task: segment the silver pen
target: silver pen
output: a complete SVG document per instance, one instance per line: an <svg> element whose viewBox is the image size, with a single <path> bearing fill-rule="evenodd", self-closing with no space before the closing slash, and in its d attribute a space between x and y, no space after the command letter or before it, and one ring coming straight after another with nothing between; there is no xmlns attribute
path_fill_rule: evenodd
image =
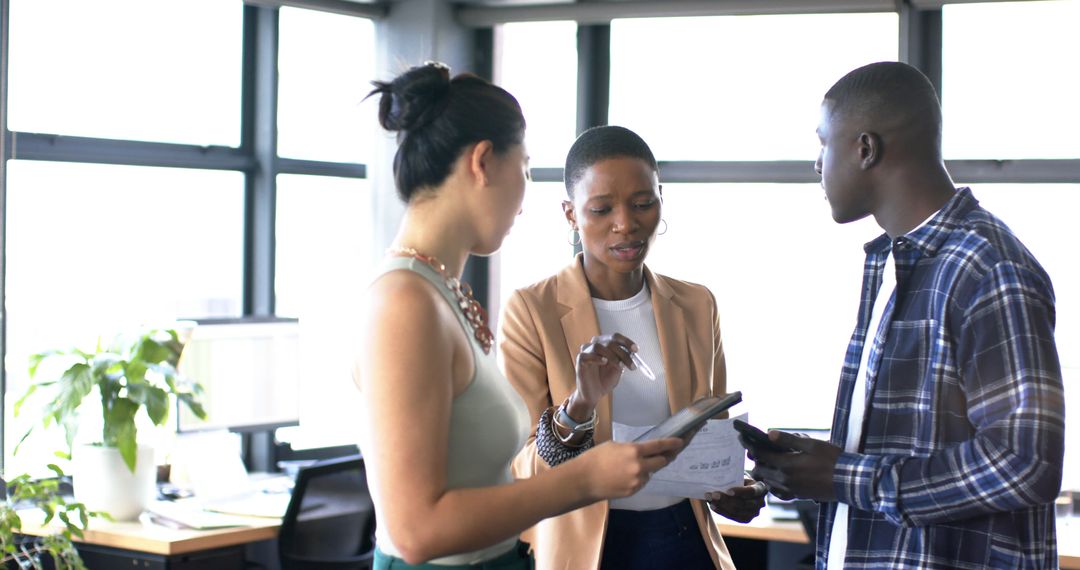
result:
<svg viewBox="0 0 1080 570"><path fill-rule="evenodd" d="M656 375L640 356L635 352L629 352L631 359L639 371L648 379L652 381L656 381Z"/></svg>

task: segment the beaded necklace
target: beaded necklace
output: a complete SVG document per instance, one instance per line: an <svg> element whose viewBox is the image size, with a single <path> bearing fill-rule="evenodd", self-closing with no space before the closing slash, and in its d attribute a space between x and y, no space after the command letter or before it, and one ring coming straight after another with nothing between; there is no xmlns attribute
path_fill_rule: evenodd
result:
<svg viewBox="0 0 1080 570"><path fill-rule="evenodd" d="M448 274L445 265L435 257L423 254L412 248L392 248L388 250L388 254L401 257L411 257L425 263L433 269L443 278L448 289L453 292L458 302L458 306L474 330L474 336L485 354L490 353L493 343L493 335L487 323L487 313L477 300L473 296L471 286Z"/></svg>

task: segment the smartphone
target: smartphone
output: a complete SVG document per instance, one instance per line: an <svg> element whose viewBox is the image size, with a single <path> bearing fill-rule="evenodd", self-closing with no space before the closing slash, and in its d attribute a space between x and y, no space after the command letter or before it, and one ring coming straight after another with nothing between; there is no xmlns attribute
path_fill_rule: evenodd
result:
<svg viewBox="0 0 1080 570"><path fill-rule="evenodd" d="M737 419L733 421L733 426L743 437L750 446L758 449L773 452L792 452L796 451L795 449L781 446L771 441L766 433L759 429L743 421Z"/></svg>
<svg viewBox="0 0 1080 570"><path fill-rule="evenodd" d="M634 441L638 442L669 437L682 437L690 433L718 414L741 402L742 396L740 390L722 397L708 397L697 400L687 407L679 411L667 419L638 437Z"/></svg>

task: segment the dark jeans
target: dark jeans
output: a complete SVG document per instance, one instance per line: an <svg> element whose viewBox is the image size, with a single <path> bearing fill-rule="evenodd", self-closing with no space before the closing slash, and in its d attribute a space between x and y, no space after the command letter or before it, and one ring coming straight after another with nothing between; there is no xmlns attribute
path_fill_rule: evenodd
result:
<svg viewBox="0 0 1080 570"><path fill-rule="evenodd" d="M615 509L609 511L608 526L601 561L601 570L653 570L657 569L704 570L715 570L715 565L710 556L688 499L670 507L649 511L638 511Z"/></svg>
<svg viewBox="0 0 1080 570"><path fill-rule="evenodd" d="M377 549L375 553L374 570L452 570L456 569L483 570L530 570L534 568L534 561L529 551L529 545L518 540L517 546L506 553L496 558L472 565L445 565L423 564L412 565L399 558L387 555Z"/></svg>

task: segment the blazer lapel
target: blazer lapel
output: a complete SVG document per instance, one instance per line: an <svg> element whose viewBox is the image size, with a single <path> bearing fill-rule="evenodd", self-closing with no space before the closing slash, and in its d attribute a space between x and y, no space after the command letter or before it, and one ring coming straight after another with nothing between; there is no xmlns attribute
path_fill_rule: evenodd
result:
<svg viewBox="0 0 1080 570"><path fill-rule="evenodd" d="M653 308L667 381L667 388L670 408L673 413L691 404L693 391L689 366L690 361L688 347L686 320L683 308L675 302L674 293L661 278L657 278L646 266L645 273L650 289Z"/></svg>
<svg viewBox="0 0 1080 570"><path fill-rule="evenodd" d="M557 283L557 300L564 312L561 316L560 321L566 342L572 370L576 365L576 358L583 344L589 343L593 337L600 334L599 327L588 284L584 273L582 255L578 253L573 264L559 272ZM605 441L611 439L611 423L612 403L610 395L603 398L597 405L597 441ZM569 395L575 388L576 372L570 376L571 384L563 387ZM561 401L553 403L558 405Z"/></svg>

